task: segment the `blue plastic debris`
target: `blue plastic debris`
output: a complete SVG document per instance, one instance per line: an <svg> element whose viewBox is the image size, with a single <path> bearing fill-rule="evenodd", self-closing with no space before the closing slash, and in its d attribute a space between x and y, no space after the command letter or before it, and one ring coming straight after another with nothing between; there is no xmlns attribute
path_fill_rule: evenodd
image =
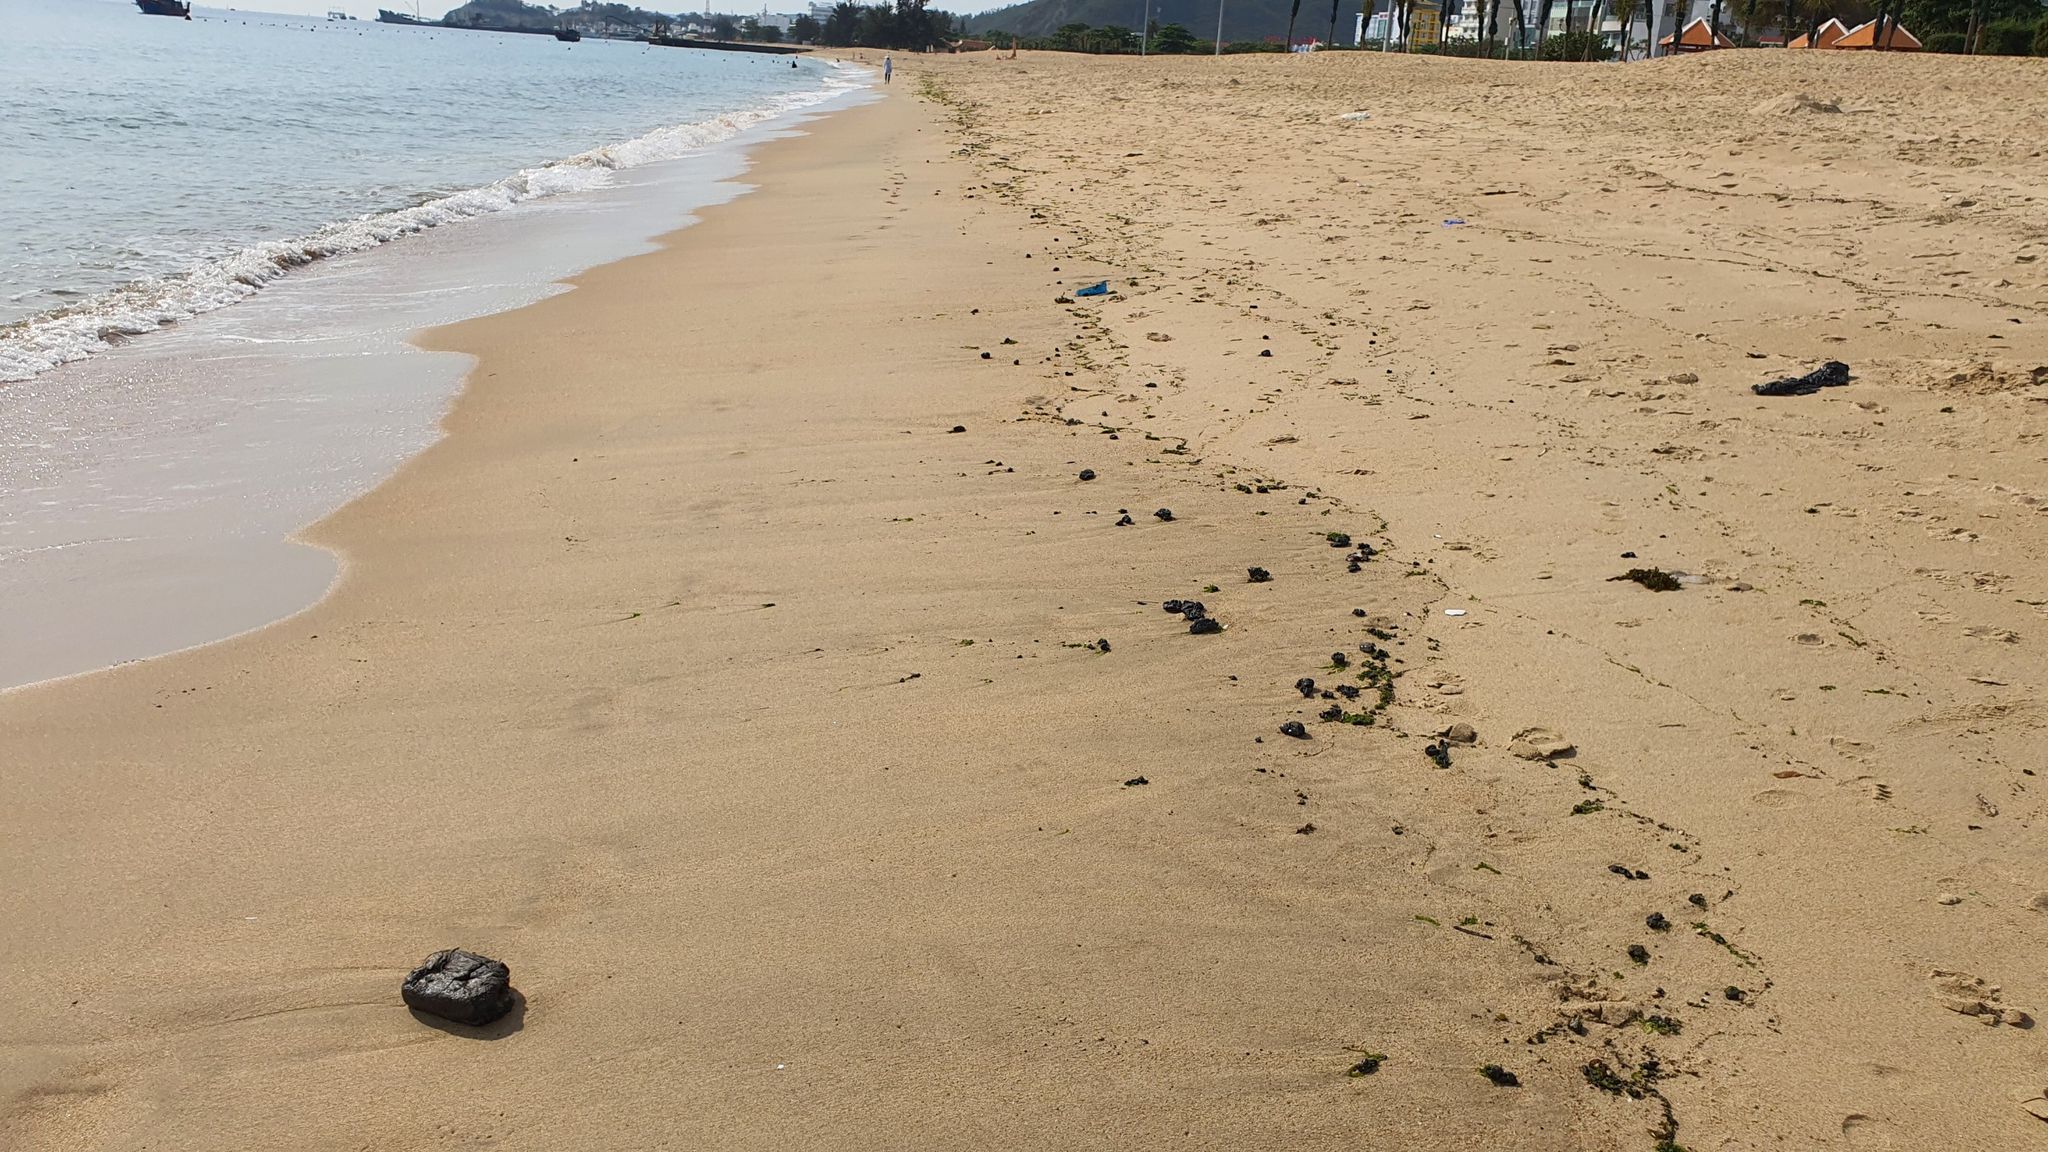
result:
<svg viewBox="0 0 2048 1152"><path fill-rule="evenodd" d="M1461 218L1450 218L1443 222L1443 227L1449 227L1458 226L1466 224L1465 220Z"/></svg>
<svg viewBox="0 0 2048 1152"><path fill-rule="evenodd" d="M1075 291L1073 296L1080 297L1089 297L1106 295L1108 291L1108 283L1106 280Z"/></svg>

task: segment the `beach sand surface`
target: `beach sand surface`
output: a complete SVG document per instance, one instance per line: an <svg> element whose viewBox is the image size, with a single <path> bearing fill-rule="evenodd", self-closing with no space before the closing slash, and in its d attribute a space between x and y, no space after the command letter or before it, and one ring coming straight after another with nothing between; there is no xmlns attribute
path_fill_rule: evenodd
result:
<svg viewBox="0 0 2048 1152"><path fill-rule="evenodd" d="M2038 62L1729 53L1605 69L1343 55L1134 61L1045 56L902 59L888 97L758 149L750 193L646 255L585 273L567 295L429 335L479 359L438 445L305 536L347 559L339 589L307 613L227 643L0 696L0 1134L7 1148L1108 1148L1699 1149L2026 1147L2045 1132L2021 1102L2042 1095L2048 872L2038 853L2048 518L2048 240L2039 227L2047 101ZM508 961L522 1004L482 1031L415 1018L395 985L428 951L459 944ZM1835 358L1852 365L1849 386L1766 400L1747 386ZM1193 598L1226 628L1197 636L1160 602ZM1477 729L1440 768L1424 751L1453 722ZM1574 747L1548 760L1515 755L1532 727ZM1640 566L1681 574L1677 592L1612 579Z"/></svg>

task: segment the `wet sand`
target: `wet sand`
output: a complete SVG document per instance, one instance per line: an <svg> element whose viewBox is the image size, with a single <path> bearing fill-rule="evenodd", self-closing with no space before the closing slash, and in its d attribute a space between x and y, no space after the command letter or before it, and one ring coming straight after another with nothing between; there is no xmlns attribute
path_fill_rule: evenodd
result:
<svg viewBox="0 0 2048 1152"><path fill-rule="evenodd" d="M904 61L890 96L759 150L753 192L648 255L585 273L574 292L432 335L480 360L439 444L309 534L349 558L340 588L305 615L236 641L0 697L0 923L0 1108L8 1147L1343 1147L1572 1149L2019 1146L2041 1138L2040 977L2039 712L2048 294L2029 221L2044 110L2026 62L1773 58L1727 57L1591 70L1377 59ZM460 944L507 960L524 1005L489 1030L431 1026L399 1005L395 984L428 950ZM1765 401L1747 385L1833 357L1853 365L1848 387ZM1516 733L1543 726L1574 748L1547 761L1514 755ZM1224 630L1195 636L1164 600L1199 599ZM1841 113L1756 110L1793 90L1839 102ZM1450 723L1477 729L1439 768L1424 749ZM1674 593L1610 579L1638 566L1681 573Z"/></svg>

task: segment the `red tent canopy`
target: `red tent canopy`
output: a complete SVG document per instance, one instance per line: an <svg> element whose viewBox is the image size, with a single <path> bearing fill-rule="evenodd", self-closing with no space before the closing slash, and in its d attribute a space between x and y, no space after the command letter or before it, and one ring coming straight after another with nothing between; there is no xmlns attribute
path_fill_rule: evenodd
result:
<svg viewBox="0 0 2048 1152"><path fill-rule="evenodd" d="M1848 34L1848 29L1837 19L1831 18L1820 26L1810 44L1808 35L1802 35L1791 41L1789 48L1815 48L1828 49L1836 47L1841 39Z"/></svg>
<svg viewBox="0 0 2048 1152"><path fill-rule="evenodd" d="M1870 21L1851 30L1831 45L1838 49L1874 49L1880 47L1876 42L1875 21ZM1920 51L1923 44L1911 33L1895 23L1891 23L1886 27L1884 50L1903 51Z"/></svg>
<svg viewBox="0 0 2048 1152"><path fill-rule="evenodd" d="M1677 36L1677 43L1673 48L1673 36L1668 35L1659 40L1659 46L1668 48L1676 52L1691 52L1736 47L1732 40L1716 31L1711 30L1706 18L1696 18L1681 29Z"/></svg>

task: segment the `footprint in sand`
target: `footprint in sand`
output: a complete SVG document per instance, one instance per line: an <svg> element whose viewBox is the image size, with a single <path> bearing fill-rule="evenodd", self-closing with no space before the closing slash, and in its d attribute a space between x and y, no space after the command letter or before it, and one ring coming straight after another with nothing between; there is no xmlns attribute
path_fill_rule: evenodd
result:
<svg viewBox="0 0 2048 1152"><path fill-rule="evenodd" d="M1950 1011L1973 1018L1987 1026L2006 1025L2025 1028L2033 1024L2028 1012L2000 1002L2000 987L1988 983L1981 978L1964 972L1937 969L1930 973L1929 980L1936 1003Z"/></svg>
<svg viewBox="0 0 2048 1152"><path fill-rule="evenodd" d="M1853 1113L1844 1117L1841 1123L1841 1129L1845 1142L1852 1148L1882 1149L1892 1147L1892 1139L1882 1122L1860 1113Z"/></svg>

